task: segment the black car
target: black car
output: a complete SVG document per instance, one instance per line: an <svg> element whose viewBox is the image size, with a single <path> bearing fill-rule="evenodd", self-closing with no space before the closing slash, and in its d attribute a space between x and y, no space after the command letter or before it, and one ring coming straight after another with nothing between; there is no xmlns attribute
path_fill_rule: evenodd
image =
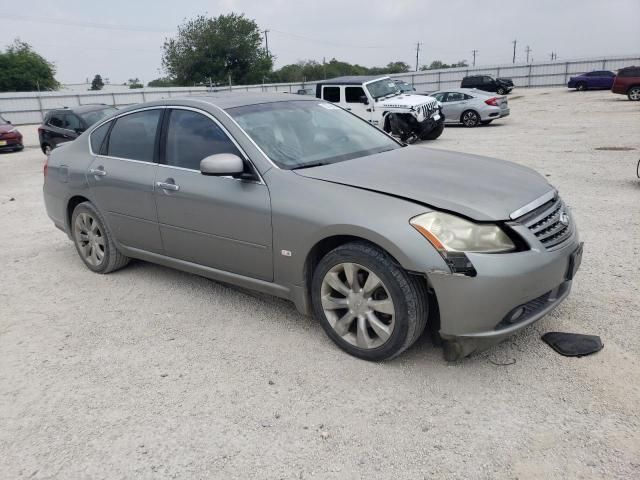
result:
<svg viewBox="0 0 640 480"><path fill-rule="evenodd" d="M474 88L489 92L494 92L500 95L508 94L514 87L513 80L506 78L494 78L488 75L478 75L476 76L468 76L463 78L460 87L463 88Z"/></svg>
<svg viewBox="0 0 640 480"><path fill-rule="evenodd" d="M113 107L102 104L93 104L76 107L56 109L50 111L46 114L42 124L38 129L39 139L42 151L47 154L59 144L73 140L88 128L109 115L118 110Z"/></svg>

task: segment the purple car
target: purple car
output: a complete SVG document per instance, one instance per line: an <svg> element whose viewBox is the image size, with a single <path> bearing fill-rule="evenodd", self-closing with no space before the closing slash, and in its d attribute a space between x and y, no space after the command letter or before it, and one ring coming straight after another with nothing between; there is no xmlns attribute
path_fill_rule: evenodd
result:
<svg viewBox="0 0 640 480"><path fill-rule="evenodd" d="M593 71L570 78L567 84L568 88L574 88L579 91L583 91L589 89L611 89L615 77L615 73L608 71Z"/></svg>

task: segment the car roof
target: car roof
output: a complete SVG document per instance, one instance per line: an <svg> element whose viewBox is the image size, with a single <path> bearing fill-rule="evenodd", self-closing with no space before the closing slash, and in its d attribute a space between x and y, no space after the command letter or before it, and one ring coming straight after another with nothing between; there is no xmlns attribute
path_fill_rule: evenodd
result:
<svg viewBox="0 0 640 480"><path fill-rule="evenodd" d="M208 92L201 94L186 95L179 97L173 97L129 106L120 110L121 113L146 107L173 105L182 105L186 106L193 105L194 102L206 103L215 106L224 110L232 108L259 104L292 101L322 101L311 95L298 95L285 92L280 93L244 92L230 92Z"/></svg>
<svg viewBox="0 0 640 480"><path fill-rule="evenodd" d="M329 85L361 85L364 83L374 80L388 78L388 75L355 75L353 76L345 76L329 79L318 81L318 84Z"/></svg>
<svg viewBox="0 0 640 480"><path fill-rule="evenodd" d="M433 92L433 94L449 92L453 92L464 93L471 95L479 95L490 96L495 95L491 92L488 92L473 88L451 88L449 89L441 89L437 91Z"/></svg>
<svg viewBox="0 0 640 480"><path fill-rule="evenodd" d="M77 114L109 108L116 108L112 106L105 104L87 104L79 106L71 107L64 107L52 109L51 112L60 113L68 112L75 113L79 113Z"/></svg>

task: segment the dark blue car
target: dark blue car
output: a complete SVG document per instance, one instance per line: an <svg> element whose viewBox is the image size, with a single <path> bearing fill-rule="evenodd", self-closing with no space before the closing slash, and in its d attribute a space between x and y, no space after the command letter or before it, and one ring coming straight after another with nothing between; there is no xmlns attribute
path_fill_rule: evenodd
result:
<svg viewBox="0 0 640 480"><path fill-rule="evenodd" d="M611 89L615 77L615 73L608 71L594 71L575 76L570 78L567 84L568 88L574 88L579 91L583 91L589 89Z"/></svg>

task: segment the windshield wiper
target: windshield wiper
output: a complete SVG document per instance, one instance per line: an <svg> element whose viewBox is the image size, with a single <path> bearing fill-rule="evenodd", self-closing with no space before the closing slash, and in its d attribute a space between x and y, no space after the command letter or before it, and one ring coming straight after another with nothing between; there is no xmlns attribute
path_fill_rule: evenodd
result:
<svg viewBox="0 0 640 480"><path fill-rule="evenodd" d="M299 169L310 168L319 166L323 166L328 164L328 162L325 162L319 161L317 162L311 162L306 164L302 164L295 167L290 168L290 170L295 170Z"/></svg>

